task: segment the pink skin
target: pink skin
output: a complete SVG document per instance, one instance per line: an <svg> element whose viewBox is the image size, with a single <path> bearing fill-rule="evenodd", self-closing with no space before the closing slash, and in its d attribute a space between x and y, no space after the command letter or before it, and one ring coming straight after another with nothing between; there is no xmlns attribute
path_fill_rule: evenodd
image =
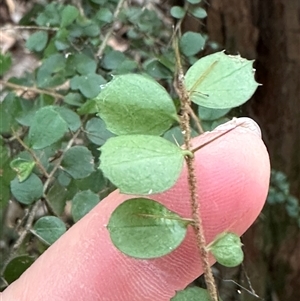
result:
<svg viewBox="0 0 300 301"><path fill-rule="evenodd" d="M161 258L149 260L139 260L128 257L117 250L112 244L106 227L111 213L121 202L132 197L115 191L99 203L93 210L77 223L42 255L21 277L7 288L0 296L2 301L99 301L169 301L176 291L182 289L202 273L201 265L192 228L189 229L186 239L174 252ZM220 138L196 151L196 168L201 211L207 242L211 241L218 234L226 230L242 235L256 219L264 204L268 190L270 170L268 153L261 139L258 126L249 118L240 118L223 125L217 129L194 139L193 145L198 146L227 130L233 129ZM179 180L169 191L151 197L184 217L191 217L186 167L184 169ZM211 257L211 264L215 261Z"/></svg>

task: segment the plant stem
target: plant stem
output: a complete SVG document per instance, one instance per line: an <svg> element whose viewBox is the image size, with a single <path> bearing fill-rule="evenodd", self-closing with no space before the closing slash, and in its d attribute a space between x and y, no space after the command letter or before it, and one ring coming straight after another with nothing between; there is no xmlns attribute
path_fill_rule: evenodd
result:
<svg viewBox="0 0 300 301"><path fill-rule="evenodd" d="M45 176L47 178L49 178L49 175L42 164L41 163L39 159L36 155L21 139L13 129L12 130L12 131L16 140L21 144L26 151L28 151L33 158L37 166L40 170Z"/></svg>
<svg viewBox="0 0 300 301"><path fill-rule="evenodd" d="M101 58L103 54L108 41L112 34L114 29L114 26L123 7L126 1L127 0L119 0L119 2L114 13L113 18L113 22L109 29L108 30L100 46L96 55L97 57Z"/></svg>
<svg viewBox="0 0 300 301"><path fill-rule="evenodd" d="M12 247L9 255L4 264L0 275L4 275L3 274L7 265L13 257L18 249L20 247L24 240L26 236L32 227L33 222L40 205L40 201L36 201L31 208L28 215L28 218L25 225L23 230L20 234L20 235Z"/></svg>
<svg viewBox="0 0 300 301"><path fill-rule="evenodd" d="M195 169L195 157L186 156L185 159L187 164L188 176L188 180L190 193L190 197L192 212L192 217L194 221L193 227L195 232L198 247L205 279L205 280L210 297L212 301L218 301L218 295L216 285L209 262L209 257L208 252L206 248L206 243L202 221L200 214L200 208L199 197L197 191L197 181ZM184 77L180 60L180 57L178 47L178 43L175 47L178 69L178 77L177 88L178 92L181 102L182 113L181 122L181 127L184 134L185 149L191 151L192 147L191 143L190 114L190 107L191 101L188 93L185 86L184 81Z"/></svg>
<svg viewBox="0 0 300 301"><path fill-rule="evenodd" d="M43 187L44 195L55 173L58 169L59 168L65 154L67 150L69 150L78 136L82 130L81 128L77 130L70 141L69 141L67 145L63 151L61 155L56 162L56 163L54 167L50 173L49 176L44 184L44 189ZM82 122L84 123L87 118L87 116L85 116Z"/></svg>
<svg viewBox="0 0 300 301"><path fill-rule="evenodd" d="M33 87L29 87L16 84L12 83L2 80L0 80L0 84L2 85L13 89L16 90L20 89L21 90L32 92L40 94L44 94L52 96L55 98L62 99L64 99L64 96L58 93L47 90L45 90Z"/></svg>
<svg viewBox="0 0 300 301"><path fill-rule="evenodd" d="M53 31L58 31L59 29L58 27L54 27L32 26L13 26L9 27L2 27L1 29L2 31L11 30L36 30Z"/></svg>

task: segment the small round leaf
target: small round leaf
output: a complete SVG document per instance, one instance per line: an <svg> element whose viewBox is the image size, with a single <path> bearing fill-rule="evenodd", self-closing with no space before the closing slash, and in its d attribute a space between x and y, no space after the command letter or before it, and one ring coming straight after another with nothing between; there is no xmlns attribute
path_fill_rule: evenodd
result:
<svg viewBox="0 0 300 301"><path fill-rule="evenodd" d="M41 149L46 147L56 142L63 137L68 130L68 125L66 121L62 117L53 106L46 106L38 110L35 114L29 130L29 140L33 149Z"/></svg>
<svg viewBox="0 0 300 301"><path fill-rule="evenodd" d="M91 118L87 123L85 128L88 139L91 141L95 144L100 146L104 144L108 138L115 136L111 132L106 129L106 126L103 120L99 118Z"/></svg>
<svg viewBox="0 0 300 301"><path fill-rule="evenodd" d="M12 283L13 282L18 279L27 268L34 262L34 258L30 256L26 255L22 255L16 257L9 261L9 263L7 264L3 273L3 275L8 284Z"/></svg>
<svg viewBox="0 0 300 301"><path fill-rule="evenodd" d="M76 222L82 218L84 216L99 203L100 200L98 195L89 190L85 190L87 191L82 191L77 193L72 200L72 207L71 211L74 221Z"/></svg>
<svg viewBox="0 0 300 301"><path fill-rule="evenodd" d="M74 146L69 149L64 155L61 165L65 171L69 174L75 179L81 179L86 177L90 175L94 170L94 159L91 153L86 147L82 146Z"/></svg>
<svg viewBox="0 0 300 301"><path fill-rule="evenodd" d="M186 12L185 11L182 7L178 6L173 6L170 11L171 16L177 19L182 19L184 17Z"/></svg>
<svg viewBox="0 0 300 301"><path fill-rule="evenodd" d="M106 82L104 78L100 75L92 73L86 75L78 76L73 77L70 81L70 85L72 89L79 89L82 94L87 98L93 98L97 96L100 93L101 89L101 84L102 86Z"/></svg>
<svg viewBox="0 0 300 301"><path fill-rule="evenodd" d="M185 152L174 144L160 137L143 135L127 135L108 139L106 143L100 148L101 152L100 161L100 167L106 177L119 188L122 193L133 194L149 194L162 192L172 187L178 178L182 170Z"/></svg>
<svg viewBox="0 0 300 301"><path fill-rule="evenodd" d="M168 254L177 248L181 244L185 237L187 229L188 222L175 213L169 210L161 204L151 199L139 198L135 198L126 201L119 205L112 214L109 221L108 228L112 242L119 250L129 256L142 259L147 259L160 257Z"/></svg>
<svg viewBox="0 0 300 301"><path fill-rule="evenodd" d="M205 36L204 38L201 34L189 31L185 33L184 33L180 40L180 48L183 54L187 56L191 56L196 54L201 50L203 49L206 41Z"/></svg>
<svg viewBox="0 0 300 301"><path fill-rule="evenodd" d="M43 192L43 184L39 177L35 174L31 174L25 181L21 182L20 183L17 177L12 181L11 182L11 192L20 203L28 205L39 199L42 196Z"/></svg>
<svg viewBox="0 0 300 301"><path fill-rule="evenodd" d="M44 216L37 220L35 224L34 225L33 230L32 232L44 242L49 245L53 244L58 238L66 232L66 227L63 221L60 219L54 216Z"/></svg>
<svg viewBox="0 0 300 301"><path fill-rule="evenodd" d="M209 294L207 290L199 287L187 287L186 289L176 292L176 295L169 301L211 301L210 295Z"/></svg>
<svg viewBox="0 0 300 301"><path fill-rule="evenodd" d="M190 3L193 4L197 4L201 2L203 0L186 0Z"/></svg>
<svg viewBox="0 0 300 301"><path fill-rule="evenodd" d="M214 256L217 262L227 267L234 267L242 263L244 256L242 249L242 244L239 236L233 233L226 232L217 236L213 242L208 246L208 248Z"/></svg>
<svg viewBox="0 0 300 301"><path fill-rule="evenodd" d="M63 9L61 15L61 27L65 27L69 25L79 16L79 12L77 8L74 6L70 5L66 5Z"/></svg>
<svg viewBox="0 0 300 301"><path fill-rule="evenodd" d="M80 118L79 117L76 113L69 109L65 107L55 107L55 109L65 121L68 125L69 129L74 132L78 130L80 128L81 124Z"/></svg>
<svg viewBox="0 0 300 301"><path fill-rule="evenodd" d="M112 81L107 84L96 99L99 109L99 114L106 123L108 130L118 135L137 134L142 134L159 135L166 131L171 126L174 121L178 119L175 107L171 98L165 89L152 79L136 74L128 74L114 77Z"/></svg>
<svg viewBox="0 0 300 301"><path fill-rule="evenodd" d="M254 78L253 62L242 58L238 54L237 56L227 55L223 52L218 52L211 55L206 56L198 61L190 67L185 76L185 82L186 86L189 91L192 101L199 105L210 108L221 109L232 108L240 105L247 101L253 94L257 88L258 84Z"/></svg>
<svg viewBox="0 0 300 301"><path fill-rule="evenodd" d="M207 13L206 10L200 7L193 7L195 8L191 8L190 13L191 11L192 15L196 17L196 18L203 19L207 17Z"/></svg>
<svg viewBox="0 0 300 301"><path fill-rule="evenodd" d="M26 42L26 46L29 50L34 51L38 51L36 52L42 51L45 47L47 43L48 39L48 35L46 31L38 31L30 36L27 40Z"/></svg>

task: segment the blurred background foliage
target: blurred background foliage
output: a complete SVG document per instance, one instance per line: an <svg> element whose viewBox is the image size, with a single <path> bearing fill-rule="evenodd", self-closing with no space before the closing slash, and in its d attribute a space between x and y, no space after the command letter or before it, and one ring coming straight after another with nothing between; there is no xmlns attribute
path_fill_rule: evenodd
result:
<svg viewBox="0 0 300 301"><path fill-rule="evenodd" d="M216 265L214 269L223 301L236 300L250 301L260 299L275 301L282 300L289 301L300 300L299 286L300 282L300 212L299 206L300 190L300 43L300 21L299 16L300 4L298 0L243 1L235 0L185 0L133 0L129 1L117 0L59 1L33 0L29 1L5 0L0 3L1 43L0 66L1 105L0 142L0 219L1 223L0 248L1 291L14 280L63 233L89 211L114 188L98 169L99 148L112 134L105 127L104 123L96 114L94 97L101 91L101 87L115 75L133 72L146 74L160 82L168 91L178 108L178 101L173 85L176 70L172 43L175 33L180 35L179 43L184 67L187 68L200 57L224 49L231 54L240 53L244 58L256 60L257 81L263 84L248 103L232 110L209 110L195 106L193 111L200 117L204 130L210 130L234 116L250 116L260 124L265 142L270 153L273 168L267 202L262 214L244 236L245 264L237 268L226 269ZM60 124L52 129L55 134L61 132L61 136L50 145L36 150L26 146L31 142L29 127L38 127L40 121L34 119L35 113L43 108L47 111L41 120L41 130L46 119L55 120ZM179 126L174 126L163 135L168 139L182 143ZM46 140L52 137L42 137L42 130L34 132ZM201 276L194 284L204 284ZM196 127L192 134L197 136Z"/></svg>

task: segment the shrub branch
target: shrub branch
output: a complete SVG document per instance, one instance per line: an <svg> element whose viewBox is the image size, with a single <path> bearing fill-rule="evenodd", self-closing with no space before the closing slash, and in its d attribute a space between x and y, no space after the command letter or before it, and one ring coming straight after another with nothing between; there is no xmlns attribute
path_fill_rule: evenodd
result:
<svg viewBox="0 0 300 301"><path fill-rule="evenodd" d="M209 262L209 256L208 252L206 248L206 243L202 221L200 214L200 208L199 197L197 191L197 180L195 170L195 157L186 156L185 159L187 164L188 176L188 180L190 193L190 197L192 212L193 226L195 233L198 247L202 264L205 280L210 297L212 301L218 301L218 295L216 285ZM175 87L179 96L181 103L182 114L181 119L181 126L184 136L185 148L190 151L192 151L191 138L190 119L191 101L188 93L185 86L184 81L184 77L180 61L180 57L178 48L178 43L175 49L178 68L178 76L177 87Z"/></svg>
<svg viewBox="0 0 300 301"><path fill-rule="evenodd" d="M120 0L117 6L113 16L113 22L109 29L108 30L100 46L96 55L97 57L101 58L104 52L104 51L109 39L111 36L113 32L115 23L116 23L119 15L126 1L127 0Z"/></svg>
<svg viewBox="0 0 300 301"><path fill-rule="evenodd" d="M33 92L39 94L44 94L52 96L55 98L60 99L64 99L64 96L60 94L49 90L45 90L34 87L29 87L16 84L2 80L0 80L0 85L2 85L11 88L15 90L22 90L26 92Z"/></svg>

